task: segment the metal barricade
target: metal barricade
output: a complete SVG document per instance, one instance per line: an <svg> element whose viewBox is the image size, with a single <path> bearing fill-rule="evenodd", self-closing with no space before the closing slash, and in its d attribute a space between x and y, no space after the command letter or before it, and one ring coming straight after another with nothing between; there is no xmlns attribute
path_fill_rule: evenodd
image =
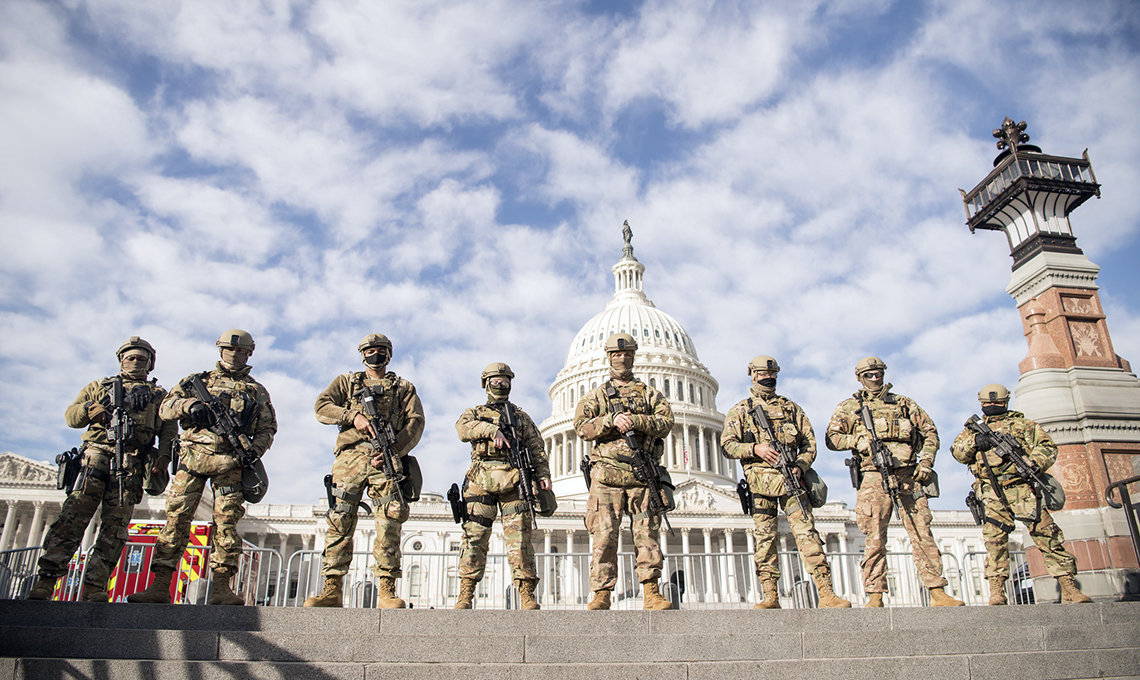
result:
<svg viewBox="0 0 1140 680"><path fill-rule="evenodd" d="M1140 511L1140 502L1135 503L1131 500L1128 488L1129 484L1140 482L1140 475L1110 483L1105 492L1107 502L1112 507L1118 509L1125 509L1126 518L1138 563L1140 563L1140 528L1138 528L1137 512ZM1113 498L1114 489L1118 492L1121 500L1118 504Z"/></svg>
<svg viewBox="0 0 1140 680"><path fill-rule="evenodd" d="M42 551L39 547L28 548L0 551L0 599L23 599L31 589L37 578L37 561Z"/></svg>
<svg viewBox="0 0 1140 680"><path fill-rule="evenodd" d="M964 555L963 566L964 590L959 597L965 601L967 605L988 605L990 590L985 574L985 561L987 553L983 551L969 552ZM1007 599L1010 604L1034 604L1036 600L1033 588L1033 580L1029 573L1025 551L1009 551L1010 576L1005 585Z"/></svg>

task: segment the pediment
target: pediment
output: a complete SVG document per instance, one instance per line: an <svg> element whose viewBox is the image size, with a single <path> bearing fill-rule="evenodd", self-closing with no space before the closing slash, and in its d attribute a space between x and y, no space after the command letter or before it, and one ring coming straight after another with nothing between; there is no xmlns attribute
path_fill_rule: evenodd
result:
<svg viewBox="0 0 1140 680"><path fill-rule="evenodd" d="M50 483L54 485L57 472L55 466L47 463L26 458L9 452L0 453L0 480L10 482L35 483Z"/></svg>
<svg viewBox="0 0 1140 680"><path fill-rule="evenodd" d="M678 512L708 513L721 514L740 514L740 502L733 489L718 486L694 479L685 481L676 485L674 496Z"/></svg>

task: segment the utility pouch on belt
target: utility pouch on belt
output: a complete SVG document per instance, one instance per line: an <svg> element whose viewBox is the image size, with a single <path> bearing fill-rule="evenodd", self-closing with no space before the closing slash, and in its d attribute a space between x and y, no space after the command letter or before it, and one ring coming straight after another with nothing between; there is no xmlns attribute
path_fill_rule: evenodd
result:
<svg viewBox="0 0 1140 680"><path fill-rule="evenodd" d="M404 480L400 482L400 488L405 501L409 503L418 501L421 495L423 483L422 473L420 467L416 458L410 455L406 455L401 459L404 468L405 476Z"/></svg>
<svg viewBox="0 0 1140 680"><path fill-rule="evenodd" d="M539 488L536 497L538 508L536 509L538 516L548 517L553 516L557 510L558 504L553 491Z"/></svg>
<svg viewBox="0 0 1140 680"><path fill-rule="evenodd" d="M453 483L447 494L447 498L450 503L453 519L456 524L462 524L467 521L468 516L465 502L458 484Z"/></svg>
<svg viewBox="0 0 1140 680"><path fill-rule="evenodd" d="M844 460L845 465L849 467L850 478L853 486L857 491L860 488L863 476L859 458L857 456L850 458Z"/></svg>
<svg viewBox="0 0 1140 680"><path fill-rule="evenodd" d="M80 470L80 466L82 455L80 449L73 448L60 454L56 457L56 462L58 466L57 481L57 489L64 490L69 495L73 489Z"/></svg>
<svg viewBox="0 0 1140 680"><path fill-rule="evenodd" d="M980 526L984 524L986 518L984 504L977 496L975 492L971 490L966 497L965 502L976 524Z"/></svg>
<svg viewBox="0 0 1140 680"><path fill-rule="evenodd" d="M938 476L936 471L931 470L931 476L927 483L922 486L922 491L927 498L938 498L940 494L940 489Z"/></svg>
<svg viewBox="0 0 1140 680"><path fill-rule="evenodd" d="M754 506L753 497L751 489L746 478L739 480L736 489L737 494L740 500L743 514L750 516Z"/></svg>

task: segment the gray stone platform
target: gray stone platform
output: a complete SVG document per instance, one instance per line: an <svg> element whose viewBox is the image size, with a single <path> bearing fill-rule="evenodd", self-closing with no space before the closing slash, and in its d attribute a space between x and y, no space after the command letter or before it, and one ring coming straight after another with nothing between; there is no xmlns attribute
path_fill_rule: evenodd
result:
<svg viewBox="0 0 1140 680"><path fill-rule="evenodd" d="M918 680L1140 678L1140 602L928 609L637 612L538 611L336 610L0 601L0 678L86 678L136 680L251 678L391 680L554 680L587 679L722 680L738 678Z"/></svg>

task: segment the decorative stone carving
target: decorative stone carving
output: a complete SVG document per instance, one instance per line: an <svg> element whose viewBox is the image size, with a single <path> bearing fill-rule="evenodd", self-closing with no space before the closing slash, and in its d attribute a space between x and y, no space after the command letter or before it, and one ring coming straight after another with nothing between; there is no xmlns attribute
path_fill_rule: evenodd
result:
<svg viewBox="0 0 1140 680"><path fill-rule="evenodd" d="M1105 357L1100 333L1095 323L1071 321L1070 327L1074 348L1077 356L1100 357Z"/></svg>
<svg viewBox="0 0 1140 680"><path fill-rule="evenodd" d="M1062 296L1062 303L1064 311L1071 314L1090 315L1097 315L1098 311L1094 305L1091 299L1085 298Z"/></svg>
<svg viewBox="0 0 1140 680"><path fill-rule="evenodd" d="M54 466L10 453L1 453L0 458L0 479L29 483L55 483L56 471Z"/></svg>

